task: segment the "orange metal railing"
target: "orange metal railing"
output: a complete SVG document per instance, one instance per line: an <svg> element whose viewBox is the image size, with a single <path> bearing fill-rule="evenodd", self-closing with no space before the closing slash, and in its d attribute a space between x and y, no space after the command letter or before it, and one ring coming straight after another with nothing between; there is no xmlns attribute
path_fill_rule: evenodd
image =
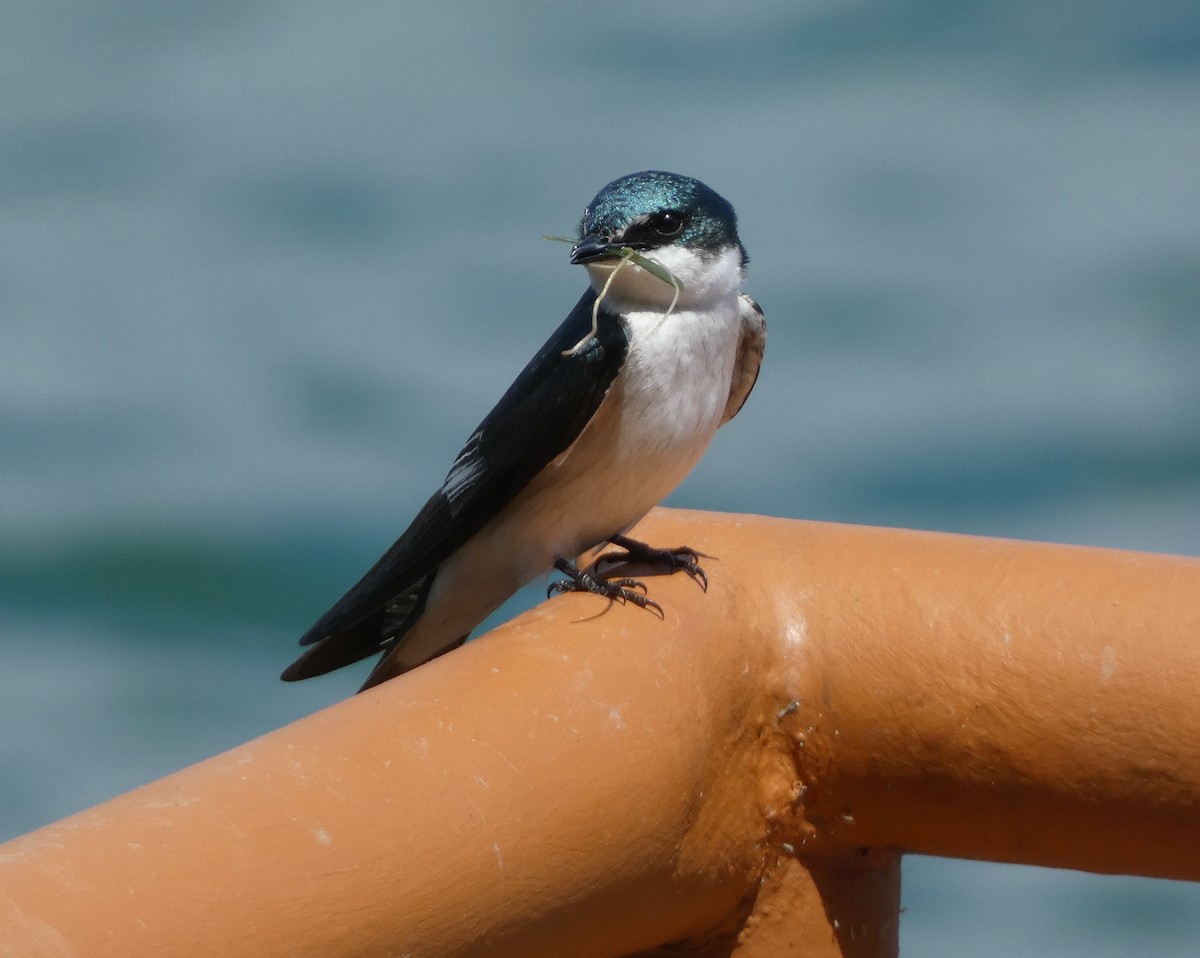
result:
<svg viewBox="0 0 1200 958"><path fill-rule="evenodd" d="M939 534L659 510L637 534L666 546L685 542L710 554L708 594L681 575L649 583L667 618L582 595L559 597L442 659L278 731L0 847L0 955L615 956L686 942L694 955L895 955L898 941L899 855L906 851L1198 880L1200 866L1200 560Z"/></svg>

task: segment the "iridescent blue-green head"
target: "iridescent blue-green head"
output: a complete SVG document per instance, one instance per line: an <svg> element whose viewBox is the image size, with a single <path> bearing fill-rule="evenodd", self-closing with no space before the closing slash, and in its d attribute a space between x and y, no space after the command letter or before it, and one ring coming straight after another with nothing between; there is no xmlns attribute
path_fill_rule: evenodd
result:
<svg viewBox="0 0 1200 958"><path fill-rule="evenodd" d="M570 262L589 266L594 286L598 285L630 248L665 267L694 293L684 299L710 295L707 281L721 279L720 287L737 286L748 257L738 235L736 213L728 201L697 179L668 172L651 170L627 175L607 184L584 209ZM657 299L661 291L650 286L636 299Z"/></svg>

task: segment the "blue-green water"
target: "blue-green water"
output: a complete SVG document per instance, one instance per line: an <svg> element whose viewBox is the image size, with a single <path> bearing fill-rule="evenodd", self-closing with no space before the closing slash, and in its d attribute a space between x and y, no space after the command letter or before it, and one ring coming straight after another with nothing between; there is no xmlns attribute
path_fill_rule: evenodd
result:
<svg viewBox="0 0 1200 958"><path fill-rule="evenodd" d="M754 398L672 500L675 505L1198 553L1200 531L1200 7L1188 2L805 3L418 4L14 2L0 16L0 651L0 839L28 830L268 730L352 692L361 673L287 687L276 681L299 633L386 546L441 478L462 440L577 296L584 279L541 234L569 232L594 190L624 172L655 166L699 176L736 204L752 259L749 288L766 309L772 338ZM1185 885L913 858L906 866L905 954L1195 955L1200 948L1200 889Z"/></svg>

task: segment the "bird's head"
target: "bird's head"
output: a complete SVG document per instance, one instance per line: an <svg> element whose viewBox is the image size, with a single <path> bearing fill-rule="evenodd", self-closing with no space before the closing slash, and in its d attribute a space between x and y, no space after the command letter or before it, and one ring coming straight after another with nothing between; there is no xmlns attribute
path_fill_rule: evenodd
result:
<svg viewBox="0 0 1200 958"><path fill-rule="evenodd" d="M692 178L663 171L644 171L619 178L605 186L585 208L579 227L579 236L572 249L570 262L587 266L593 286L599 291L612 278L607 296L626 308L656 308L670 303L676 295L671 285L632 262L621 263L630 249L661 266L681 283L677 304L682 308L703 308L707 304L736 295L748 257L738 237L736 215L731 205L711 188ZM620 274L610 277L619 264Z"/></svg>

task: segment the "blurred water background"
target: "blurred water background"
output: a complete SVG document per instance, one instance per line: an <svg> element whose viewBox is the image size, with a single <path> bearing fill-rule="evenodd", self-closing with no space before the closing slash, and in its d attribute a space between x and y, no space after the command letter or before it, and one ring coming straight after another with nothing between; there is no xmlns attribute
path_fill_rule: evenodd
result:
<svg viewBox="0 0 1200 958"><path fill-rule="evenodd" d="M760 2L357 4L116 0L13 1L0 17L0 735L0 838L9 838L267 731L353 692L364 670L290 687L277 681L300 632L385 548L438 483L466 435L578 296L585 278L542 233L570 233L585 202L609 179L645 167L700 177L735 203L751 258L749 289L766 308L771 336L761 382L746 409L670 503L683 506L1193 553L1200 548L1200 5L1182 0ZM906 863L902 941L905 955L1195 955L1200 949L1200 888L1179 884L910 857Z"/></svg>

